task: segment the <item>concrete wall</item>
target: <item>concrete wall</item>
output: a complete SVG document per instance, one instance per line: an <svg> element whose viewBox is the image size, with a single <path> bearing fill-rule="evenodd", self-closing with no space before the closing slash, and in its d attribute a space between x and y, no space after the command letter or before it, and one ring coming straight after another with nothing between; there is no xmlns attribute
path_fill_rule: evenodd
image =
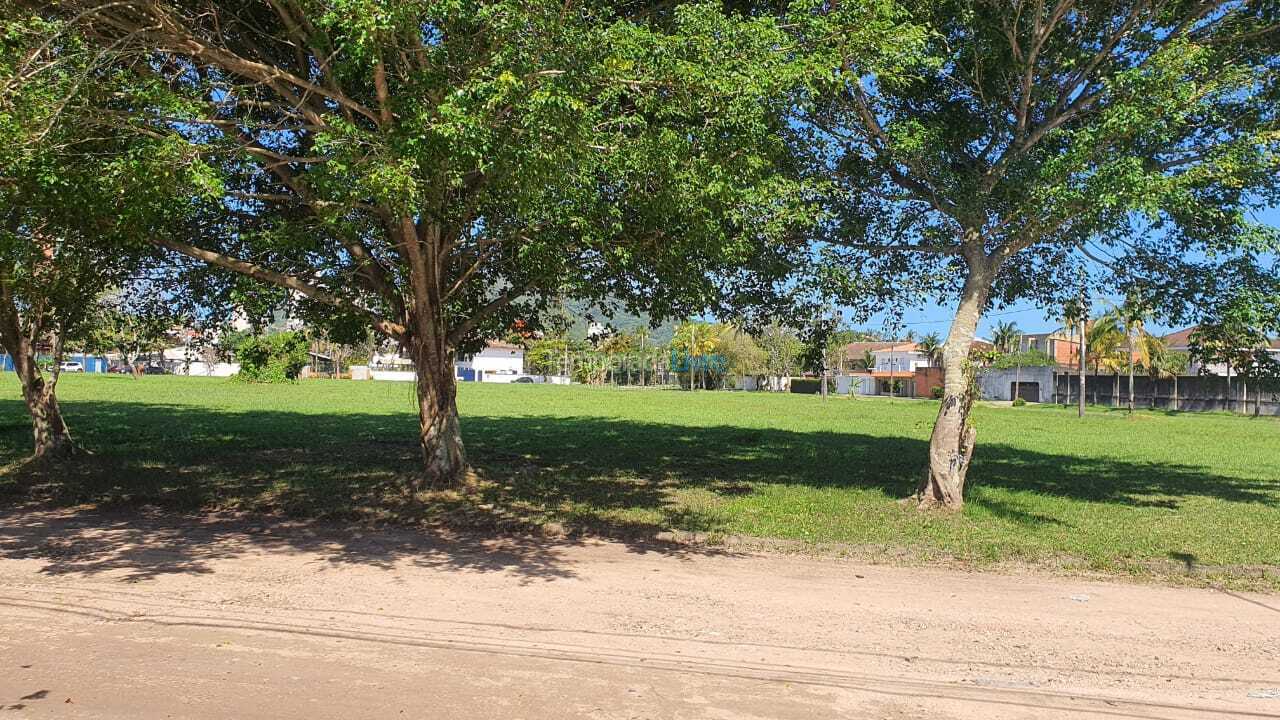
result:
<svg viewBox="0 0 1280 720"><path fill-rule="evenodd" d="M984 369L979 371L977 379L980 399L1012 401L1012 388L1015 378L1023 385L1025 394L1028 384L1038 384L1039 402L1053 402L1054 380L1054 367L1023 367L1019 372L1017 368L1005 369Z"/></svg>
<svg viewBox="0 0 1280 720"><path fill-rule="evenodd" d="M759 378L752 376L737 376L735 382L734 387L741 390L748 391L781 391L786 392L789 388L790 382L790 378L769 377Z"/></svg>
<svg viewBox="0 0 1280 720"><path fill-rule="evenodd" d="M416 382L416 372L412 371L398 370L369 370L369 379L387 381L412 382Z"/></svg>
<svg viewBox="0 0 1280 720"><path fill-rule="evenodd" d="M209 377L229 377L239 372L241 364L223 362L209 363L198 361L183 363L173 366L171 370L172 374L180 375Z"/></svg>

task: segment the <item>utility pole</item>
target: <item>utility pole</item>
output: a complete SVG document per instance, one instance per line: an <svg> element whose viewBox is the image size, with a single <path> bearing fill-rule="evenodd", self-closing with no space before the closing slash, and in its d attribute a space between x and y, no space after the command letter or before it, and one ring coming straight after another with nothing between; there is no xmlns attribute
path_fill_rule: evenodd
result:
<svg viewBox="0 0 1280 720"><path fill-rule="evenodd" d="M891 399L895 397L896 371L896 365L897 367L895 346L891 346L890 351L889 373L890 375L889 381L890 395Z"/></svg>
<svg viewBox="0 0 1280 720"><path fill-rule="evenodd" d="M1080 300L1079 335L1080 339L1079 350L1079 381L1078 418L1084 418L1086 405L1087 336L1086 332L1089 313L1085 288L1082 280Z"/></svg>
<svg viewBox="0 0 1280 720"><path fill-rule="evenodd" d="M822 364L820 382L820 393L822 401L826 402L828 394L827 386L828 364L828 350L824 341L824 344L821 359Z"/></svg>
<svg viewBox="0 0 1280 720"><path fill-rule="evenodd" d="M1025 338L1024 334L1020 334L1017 354L1015 358L1016 364L1014 389L1012 401L1020 398L1020 382L1021 354L1023 345Z"/></svg>

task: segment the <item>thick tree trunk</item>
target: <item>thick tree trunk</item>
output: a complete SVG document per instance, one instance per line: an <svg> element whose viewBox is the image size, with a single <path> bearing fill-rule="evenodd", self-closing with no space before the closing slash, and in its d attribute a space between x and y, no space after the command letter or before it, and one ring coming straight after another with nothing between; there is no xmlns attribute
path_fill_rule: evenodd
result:
<svg viewBox="0 0 1280 720"><path fill-rule="evenodd" d="M33 455L37 458L52 458L70 456L76 449L56 398L57 365L62 359L62 344L60 334L54 334L54 375L47 381L39 369L36 338L43 335L40 327L29 327L24 323L10 287L0 275L0 342L11 357L32 422L34 444Z"/></svg>
<svg viewBox="0 0 1280 720"><path fill-rule="evenodd" d="M445 351L418 346L415 359L420 428L420 442L424 466L424 485L435 488L452 487L460 484L466 469L465 457L456 404L456 382L451 354Z"/></svg>
<svg viewBox="0 0 1280 720"><path fill-rule="evenodd" d="M931 437L929 451L929 468L917 490L916 499L919 507L958 510L963 507L963 491L977 433L971 423L970 414L974 400L973 369L969 354L988 295L993 268L988 268L987 263L971 259L969 272L956 313L943 349L944 395Z"/></svg>
<svg viewBox="0 0 1280 720"><path fill-rule="evenodd" d="M38 373L31 381L23 380L23 395L32 420L34 443L34 458L54 458L70 456L76 450L68 428L62 416L55 392L56 384L45 381Z"/></svg>

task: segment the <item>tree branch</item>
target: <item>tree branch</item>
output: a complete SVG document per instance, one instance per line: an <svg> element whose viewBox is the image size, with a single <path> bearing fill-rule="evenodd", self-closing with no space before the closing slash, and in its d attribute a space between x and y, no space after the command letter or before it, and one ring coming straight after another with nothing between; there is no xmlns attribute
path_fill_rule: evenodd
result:
<svg viewBox="0 0 1280 720"><path fill-rule="evenodd" d="M406 336L406 329L403 325L387 320L375 311L304 281L298 277L277 272L251 262L194 246L180 241L162 237L153 237L150 241L159 246L187 256L276 286L295 291L313 300L371 317L375 328L398 341Z"/></svg>
<svg viewBox="0 0 1280 720"><path fill-rule="evenodd" d="M455 347L484 320L497 311L508 305L533 286L534 282L530 281L517 286L512 286L492 300L476 310L460 324L450 331L447 337L448 343L451 347Z"/></svg>

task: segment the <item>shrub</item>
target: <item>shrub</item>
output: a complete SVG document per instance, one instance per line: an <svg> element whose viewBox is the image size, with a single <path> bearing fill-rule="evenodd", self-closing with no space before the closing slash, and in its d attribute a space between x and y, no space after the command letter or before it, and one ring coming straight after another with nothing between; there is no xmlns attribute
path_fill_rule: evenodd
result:
<svg viewBox="0 0 1280 720"><path fill-rule="evenodd" d="M931 389L931 397L934 399L939 400L944 397L944 387L935 385Z"/></svg>
<svg viewBox="0 0 1280 720"><path fill-rule="evenodd" d="M820 392L821 384L821 380L817 378L791 378L790 383L790 392L800 394L816 394ZM828 393L834 393L836 388L836 384L833 378L827 378Z"/></svg>
<svg viewBox="0 0 1280 720"><path fill-rule="evenodd" d="M1013 407L1021 407L1027 404L1025 400L1021 397L1016 397L1012 402Z"/></svg>
<svg viewBox="0 0 1280 720"><path fill-rule="evenodd" d="M241 367L237 377L250 382L273 383L289 382L297 379L301 371L308 363L308 341L300 332L284 332L265 336L251 336L244 339L236 348L236 355Z"/></svg>
<svg viewBox="0 0 1280 720"><path fill-rule="evenodd" d="M1056 361L1043 351L1034 348L1023 351L1004 354L994 357L991 362L991 367L997 369L1012 369L1018 366L1027 367L1049 367L1056 366Z"/></svg>

